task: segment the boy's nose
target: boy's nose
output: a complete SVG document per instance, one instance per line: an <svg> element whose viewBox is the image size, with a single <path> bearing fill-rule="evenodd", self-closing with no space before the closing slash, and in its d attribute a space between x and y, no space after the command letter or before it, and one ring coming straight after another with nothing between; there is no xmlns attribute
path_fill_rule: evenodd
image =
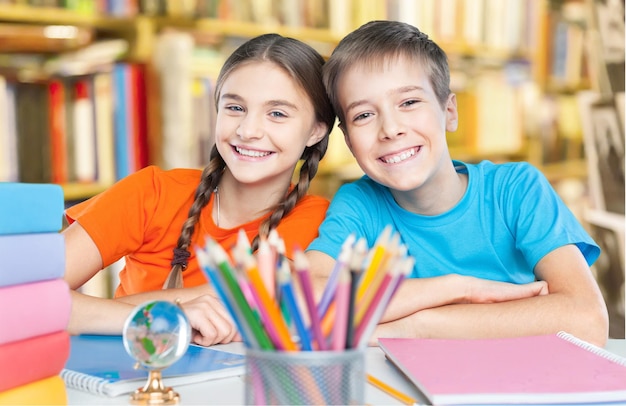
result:
<svg viewBox="0 0 626 406"><path fill-rule="evenodd" d="M405 132L402 125L400 121L395 118L392 114L386 114L383 119L380 134L380 139L390 139L402 136Z"/></svg>

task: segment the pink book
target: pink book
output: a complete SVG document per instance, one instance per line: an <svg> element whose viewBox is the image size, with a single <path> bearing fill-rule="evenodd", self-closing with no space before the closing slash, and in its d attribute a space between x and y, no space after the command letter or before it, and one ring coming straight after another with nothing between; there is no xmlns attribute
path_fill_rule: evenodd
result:
<svg viewBox="0 0 626 406"><path fill-rule="evenodd" d="M60 374L69 356L70 344L69 334L65 331L57 332L0 345L0 392Z"/></svg>
<svg viewBox="0 0 626 406"><path fill-rule="evenodd" d="M533 404L626 402L626 359L618 356L566 333L561 332L553 335L532 336L496 339L424 339L380 338L378 343L388 359L434 404L507 404L516 403Z"/></svg>
<svg viewBox="0 0 626 406"><path fill-rule="evenodd" d="M31 283L0 288L0 344L8 343L67 329L71 310L71 299L68 284L62 279L54 279L46 281Z"/></svg>

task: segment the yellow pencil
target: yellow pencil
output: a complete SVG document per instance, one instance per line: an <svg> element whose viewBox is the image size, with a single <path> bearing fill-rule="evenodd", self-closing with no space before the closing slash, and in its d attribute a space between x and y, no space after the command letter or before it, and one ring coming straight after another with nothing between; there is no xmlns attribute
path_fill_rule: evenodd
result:
<svg viewBox="0 0 626 406"><path fill-rule="evenodd" d="M360 302L367 288L370 284L376 272L380 266L384 255L387 249L387 245L392 232L391 226L386 226L379 236L373 247L369 252L368 265L367 269L363 272L356 297L357 302Z"/></svg>
<svg viewBox="0 0 626 406"><path fill-rule="evenodd" d="M367 374L367 382L400 401L406 405L417 405L418 401L410 396L403 393L369 374Z"/></svg>

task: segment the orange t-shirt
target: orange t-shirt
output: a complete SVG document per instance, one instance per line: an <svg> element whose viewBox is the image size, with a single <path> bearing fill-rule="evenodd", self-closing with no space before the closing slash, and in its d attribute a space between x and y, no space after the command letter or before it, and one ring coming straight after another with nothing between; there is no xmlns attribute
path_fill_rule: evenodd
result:
<svg viewBox="0 0 626 406"><path fill-rule="evenodd" d="M70 223L78 221L91 237L100 251L105 267L125 256L125 266L119 274L120 284L115 293L116 297L160 289L171 269L173 251L193 201L196 189L200 181L201 171L194 169L175 169L165 171L154 166L150 166L126 177L102 193L67 209L65 214ZM304 249L315 238L329 203L325 198L309 195L300 200L293 210L281 220L276 230L284 241L289 258L295 243ZM190 247L205 246L205 236L209 235L228 251L235 244L239 229L243 228L251 241L258 233L258 227L265 216L234 229L221 229L216 226L211 216L214 197L204 209L197 224ZM184 286L190 287L207 283L207 279L199 267L194 250L190 249L190 257L187 269L183 272Z"/></svg>

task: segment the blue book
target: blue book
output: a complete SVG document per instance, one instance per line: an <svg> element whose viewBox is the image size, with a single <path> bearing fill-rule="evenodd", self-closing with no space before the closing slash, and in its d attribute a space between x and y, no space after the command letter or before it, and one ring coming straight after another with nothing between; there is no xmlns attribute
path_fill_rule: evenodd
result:
<svg viewBox="0 0 626 406"><path fill-rule="evenodd" d="M129 149L131 134L129 130L128 118L129 88L128 89L129 81L130 69L128 65L124 63L116 63L113 69L114 99L114 145L116 169L116 175L117 179L122 179L131 173L131 168L130 161L132 154Z"/></svg>
<svg viewBox="0 0 626 406"><path fill-rule="evenodd" d="M17 183L11 182L0 182L0 235L30 233L57 232L61 230L64 212L64 194L61 186L53 184Z"/></svg>
<svg viewBox="0 0 626 406"><path fill-rule="evenodd" d="M60 375L64 380L67 387L85 391L97 395L113 397L132 392L144 386L147 381L148 370L134 368L136 361L126 352L121 336L89 335L71 336L70 353L69 358ZM162 370L163 383L166 387L170 386L175 390L177 386L221 378L243 375L245 371L245 356L220 350L215 347L204 347L191 344L184 356L170 366Z"/></svg>
<svg viewBox="0 0 626 406"><path fill-rule="evenodd" d="M0 257L2 261L2 270L0 274L0 287L62 278L65 271L65 243L64 236L56 231L49 233L39 233L8 235L0 235Z"/></svg>

